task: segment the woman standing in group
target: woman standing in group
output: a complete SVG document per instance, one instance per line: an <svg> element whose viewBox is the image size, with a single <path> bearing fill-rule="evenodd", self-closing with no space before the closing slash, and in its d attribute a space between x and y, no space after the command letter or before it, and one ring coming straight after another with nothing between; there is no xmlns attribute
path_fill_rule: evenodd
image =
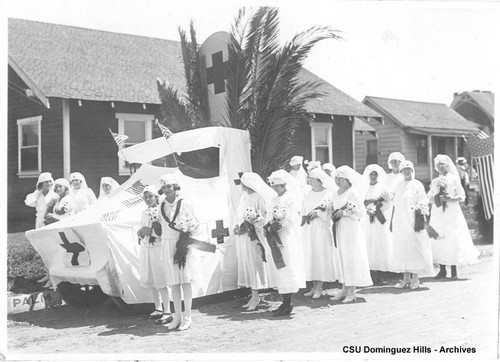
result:
<svg viewBox="0 0 500 362"><path fill-rule="evenodd" d="M331 187L332 179L320 168L314 168L309 173L309 184L313 187L305 195L302 205L302 244L304 256L305 275L306 281L312 281L312 288L303 295L316 299L321 297L323 293L322 288L324 282L331 282L336 280L333 263L333 240L330 216L327 211L327 206L331 201L332 194Z"/></svg>
<svg viewBox="0 0 500 362"><path fill-rule="evenodd" d="M163 251L163 257L165 268L165 275L167 283L171 288L175 311L173 320L166 326L170 330L176 329L183 330L189 329L192 323L191 315L192 299L192 284L197 278L197 251L189 243L190 238L202 241L208 241L207 229L200 226L196 211L191 201L179 193L181 187L175 174L166 174L159 179L161 190L165 196L160 206L162 234L161 240ZM180 304L183 296L185 310L183 317Z"/></svg>
<svg viewBox="0 0 500 362"><path fill-rule="evenodd" d="M81 212L89 206L95 203L97 199L94 193L87 185L85 178L81 173L77 172L72 172L70 176L71 191L76 208L76 213Z"/></svg>
<svg viewBox="0 0 500 362"><path fill-rule="evenodd" d="M386 185L390 192L394 192L396 187L404 178L400 172L400 166L401 162L405 161L405 157L399 152L394 152L389 155L388 160L388 165L391 172L387 176Z"/></svg>
<svg viewBox="0 0 500 362"><path fill-rule="evenodd" d="M267 214L267 211L273 198L276 197L276 193L262 180L258 174L251 172L246 172L241 175L240 180L235 180L236 183L241 185L244 193L241 197L237 212L236 223L234 230L237 236L236 245L236 249L238 261L238 286L251 288L252 294L251 299L243 307L250 311L255 310L260 302L259 293L259 289L265 289L269 287L267 265L264 261L273 262L266 259L271 257L270 253L266 253L263 245L264 241L263 228Z"/></svg>
<svg viewBox="0 0 500 362"><path fill-rule="evenodd" d="M430 225L438 234L437 238L432 242L433 258L433 262L440 265L440 270L436 277L438 279L442 279L446 277L446 265L451 265L451 279L457 279L457 265L470 264L477 262L479 253L473 244L471 236L464 216L459 204L465 200L465 192L461 184L458 172L451 159L446 155L437 155L434 160L436 170L440 175L432 181L428 195L430 203L432 203L432 209L430 221Z"/></svg>
<svg viewBox="0 0 500 362"><path fill-rule="evenodd" d="M155 310L150 314L149 319L159 319L159 324L166 324L172 322L172 318L170 310L170 297L165 276L165 264L163 260L161 239L162 229L160 224L159 201L159 195L156 187L149 185L143 189L142 196L147 207L142 213L141 228L138 233L140 247L139 266L140 282L143 287L149 289L155 305Z"/></svg>
<svg viewBox="0 0 500 362"><path fill-rule="evenodd" d="M45 215L45 224L50 224L66 218L75 214L76 212L76 208L75 203L72 196L70 192L70 185L68 181L64 178L60 178L54 181L54 192L58 194L59 198L49 206Z"/></svg>
<svg viewBox="0 0 500 362"><path fill-rule="evenodd" d="M36 208L36 213L35 228L37 229L45 225L44 218L47 211L47 206L56 202L59 196L53 191L53 187L54 181L50 172L44 172L39 175L36 185L36 190L33 192L27 195L24 201L27 206Z"/></svg>
<svg viewBox="0 0 500 362"><path fill-rule="evenodd" d="M399 282L396 286L398 288L410 287L410 289L415 289L419 288L419 276L429 276L433 274L432 252L430 239L425 228L425 219L428 214L428 200L422 183L414 178L414 168L412 162L408 161L403 161L400 166L401 172L404 179L396 188L395 192L393 217L391 221L393 236L393 254L392 271L397 272L404 273L403 280Z"/></svg>
<svg viewBox="0 0 500 362"><path fill-rule="evenodd" d="M108 197L112 192L120 186L113 178L109 177L102 177L100 183L100 188L98 200L101 200Z"/></svg>
<svg viewBox="0 0 500 362"><path fill-rule="evenodd" d="M292 294L297 292L301 288L306 287L304 272L303 257L300 242L300 227L299 212L300 202L297 197L297 193L294 186L294 180L285 170L279 170L272 173L268 179L271 186L278 195L273 200L271 205L272 212L268 217L268 222L265 226L266 239L271 250L272 258L268 264L271 271L276 277L276 285L279 293L283 298L283 302L273 313L274 316L288 315L293 311L292 298Z"/></svg>
<svg viewBox="0 0 500 362"><path fill-rule="evenodd" d="M379 165L371 164L366 167L363 174L365 181L369 186L365 196L364 204L367 210L367 217L363 217L363 226L365 234L369 263L372 279L375 285L379 285L382 282L379 271L390 271L390 265L392 257L392 235L389 227L392 208L392 196L385 185L387 177L386 173Z"/></svg>
<svg viewBox="0 0 500 362"><path fill-rule="evenodd" d="M357 189L353 185L363 181L358 179L358 175L353 169L348 166L341 166L336 170L335 177L335 181L338 187L337 192L334 192L332 198L332 219L334 223L334 246L333 250L334 264L339 282L343 284L342 291L336 296L330 299L336 301L341 299L345 303L354 302L356 298L355 290L356 286L369 286L373 284L370 275L369 265L365 240L361 226L360 220L365 211L362 200Z"/></svg>

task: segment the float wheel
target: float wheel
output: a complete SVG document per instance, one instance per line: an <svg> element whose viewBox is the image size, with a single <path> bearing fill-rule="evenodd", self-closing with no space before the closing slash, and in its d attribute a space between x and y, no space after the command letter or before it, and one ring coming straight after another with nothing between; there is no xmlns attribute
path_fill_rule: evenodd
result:
<svg viewBox="0 0 500 362"><path fill-rule="evenodd" d="M101 289L99 285L83 285L75 284L67 282L62 282L57 285L56 290L60 295L63 300L68 304L80 308L94 306L101 304L109 298L108 295L104 294Z"/></svg>
<svg viewBox="0 0 500 362"><path fill-rule="evenodd" d="M129 304L123 301L123 299L119 297L110 297L120 311L130 315L136 315L149 314L153 312L155 308L154 303Z"/></svg>

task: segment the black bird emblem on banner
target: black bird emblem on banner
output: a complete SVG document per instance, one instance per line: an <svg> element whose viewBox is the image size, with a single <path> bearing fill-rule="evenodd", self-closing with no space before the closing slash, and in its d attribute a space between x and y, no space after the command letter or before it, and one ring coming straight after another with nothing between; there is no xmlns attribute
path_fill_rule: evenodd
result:
<svg viewBox="0 0 500 362"><path fill-rule="evenodd" d="M85 251L85 247L81 244L77 242L74 242L70 243L66 236L64 232L59 232L60 237L64 244L60 244L68 253L72 253L73 255L71 259L71 265L74 266L79 266L78 257L81 252Z"/></svg>

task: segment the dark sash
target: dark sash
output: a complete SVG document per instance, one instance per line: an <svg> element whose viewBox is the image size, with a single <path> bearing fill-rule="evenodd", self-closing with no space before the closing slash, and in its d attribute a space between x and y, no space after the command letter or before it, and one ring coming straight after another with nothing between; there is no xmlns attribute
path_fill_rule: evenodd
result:
<svg viewBox="0 0 500 362"><path fill-rule="evenodd" d="M265 254L265 250L259 239L255 229L255 226L251 223L245 220L239 227L240 229L240 233L248 233L249 236L251 241L253 241L257 240L257 244L261 252L263 261L267 262Z"/></svg>
<svg viewBox="0 0 500 362"><path fill-rule="evenodd" d="M381 212L382 202L377 202L375 203L376 209L376 213L375 215L378 220L382 225L385 224L386 220L385 215L384 217L382 210Z"/></svg>
<svg viewBox="0 0 500 362"><path fill-rule="evenodd" d="M277 231L273 231L271 228L272 223L269 223L264 226L265 235L271 250L271 254L274 262L277 268L280 269L286 266L282 255L278 245L283 245Z"/></svg>
<svg viewBox="0 0 500 362"><path fill-rule="evenodd" d="M166 202L166 198L162 203L160 209L162 216L168 224L168 226L174 230L179 231L175 226L175 221L179 213L181 207L182 199L180 199L177 203L175 212L172 220L169 219L166 215L164 210L164 206Z"/></svg>

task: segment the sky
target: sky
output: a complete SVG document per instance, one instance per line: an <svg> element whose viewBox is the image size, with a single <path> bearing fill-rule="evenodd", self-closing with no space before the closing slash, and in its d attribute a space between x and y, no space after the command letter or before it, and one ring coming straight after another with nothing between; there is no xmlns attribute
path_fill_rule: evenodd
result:
<svg viewBox="0 0 500 362"><path fill-rule="evenodd" d="M493 90L493 76L499 63L493 44L497 44L498 2L443 2L337 1L276 1L272 2L224 1L97 0L3 0L2 14L11 17L168 39L179 40L177 26L188 27L189 20L193 18L200 43L215 31L228 30L240 6L276 5L280 7L281 38L284 42L297 33L315 25L329 25L338 30L343 40L325 40L312 51L305 64L308 69L359 101L368 95L374 96L451 104L453 93L474 90Z"/></svg>

